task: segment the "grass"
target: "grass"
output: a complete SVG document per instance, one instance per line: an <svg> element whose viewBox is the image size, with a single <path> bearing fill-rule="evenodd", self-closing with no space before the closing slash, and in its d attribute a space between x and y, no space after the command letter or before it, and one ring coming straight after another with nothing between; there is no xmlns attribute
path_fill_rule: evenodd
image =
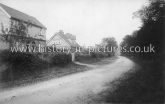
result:
<svg viewBox="0 0 165 104"><path fill-rule="evenodd" d="M100 58L96 58L86 57L84 58L83 56L82 58L78 58L80 59L76 60L82 63L90 64L98 62L102 59Z"/></svg>
<svg viewBox="0 0 165 104"><path fill-rule="evenodd" d="M17 78L16 80L11 80L10 77L8 77L5 75L9 72L4 72L2 73L5 78L6 79L1 79L1 86L0 86L2 90L4 89L16 87L21 86L23 86L36 83L39 82L47 80L54 78L56 78L61 77L66 75L75 73L85 71L89 69L85 66L79 65L73 63L69 63L69 64L61 66L54 66L54 67L42 70L37 70L34 72L32 73L36 73L32 75L30 74L24 73L25 75L23 78L21 75L21 78ZM17 77L19 77L18 75Z"/></svg>
<svg viewBox="0 0 165 104"><path fill-rule="evenodd" d="M134 71L126 73L125 74L123 77L112 82L107 84L107 86L113 86L113 88L110 88L110 87L105 91L100 93L99 96L100 96L99 101L107 103L128 104L163 104L164 102L164 98L163 79L163 69L162 64L161 64L158 62L142 61L144 62L139 62L137 63L141 66L139 67L133 67L136 68L136 71Z"/></svg>
<svg viewBox="0 0 165 104"><path fill-rule="evenodd" d="M87 64L98 65L103 65L108 64L117 59L117 57L116 56L106 57L98 58L86 57L82 57L80 56L76 61Z"/></svg>

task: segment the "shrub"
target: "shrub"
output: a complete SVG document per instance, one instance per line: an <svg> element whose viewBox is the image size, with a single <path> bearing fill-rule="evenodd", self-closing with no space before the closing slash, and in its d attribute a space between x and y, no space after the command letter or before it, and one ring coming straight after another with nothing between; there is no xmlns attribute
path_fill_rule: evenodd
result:
<svg viewBox="0 0 165 104"><path fill-rule="evenodd" d="M108 53L100 52L92 52L91 55L92 58L103 58L108 57Z"/></svg>
<svg viewBox="0 0 165 104"><path fill-rule="evenodd" d="M39 56L38 54L30 53L15 52L11 52L6 50L6 51L1 52L0 57L1 57L1 61L12 65L15 66L24 66L25 69L25 66L39 66L39 64L42 64L42 66L44 62L45 63Z"/></svg>
<svg viewBox="0 0 165 104"><path fill-rule="evenodd" d="M9 76L11 70L14 77L14 79L18 79L24 76L27 76L37 74L39 70L41 70L47 68L47 65L48 63L40 58L38 54L16 52L11 52L7 50L0 52L0 58L2 63L4 63L8 65L8 67L3 74L4 74L4 78L7 78L5 77Z"/></svg>
<svg viewBox="0 0 165 104"><path fill-rule="evenodd" d="M7 81L11 79L13 80L13 78L10 78L12 72L12 77L14 77L14 80L21 79L24 77L26 77L35 76L43 73L45 71L43 70L48 70L49 67L54 67L56 65L65 65L71 62L71 56L70 54L62 53L28 53L16 52L12 52L8 50L5 50L0 52L0 61L1 63L5 63L7 65L7 69L2 74L5 82L5 80Z"/></svg>
<svg viewBox="0 0 165 104"><path fill-rule="evenodd" d="M89 54L84 54L86 53L80 54L76 54L76 59L77 61L86 62L93 61L93 62L102 58L105 58L110 56L106 53L100 52L92 52Z"/></svg>
<svg viewBox="0 0 165 104"><path fill-rule="evenodd" d="M67 64L71 62L71 55L70 54L62 53L55 53L51 55L50 60L51 65L63 65Z"/></svg>

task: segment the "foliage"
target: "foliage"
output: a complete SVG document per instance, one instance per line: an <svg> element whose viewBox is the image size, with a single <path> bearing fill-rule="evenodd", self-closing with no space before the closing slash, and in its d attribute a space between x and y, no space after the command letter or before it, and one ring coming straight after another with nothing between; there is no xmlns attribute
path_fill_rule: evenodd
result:
<svg viewBox="0 0 165 104"><path fill-rule="evenodd" d="M9 33L14 34L16 34L22 36L27 36L28 26L27 27L23 21L19 21L18 24L14 25L12 21L11 23L11 27L9 31Z"/></svg>
<svg viewBox="0 0 165 104"><path fill-rule="evenodd" d="M110 103L112 102L118 104L118 103L127 104L163 104L164 100L163 77L162 72L158 70L163 70L162 69L161 64L158 62L141 61L139 62L135 61L139 64L144 67L135 67L133 68L137 70L128 72L125 73L122 78L117 79L112 82L107 84L107 85L111 87L109 89L99 94L103 96L102 97L103 101L106 101L106 103ZM156 68L157 70L155 70Z"/></svg>
<svg viewBox="0 0 165 104"><path fill-rule="evenodd" d="M94 62L99 60L100 59L105 58L110 56L106 53L102 52L91 52L90 54L87 52L82 53L80 54L81 53L76 53L76 59L75 57L76 61L85 62L85 63L88 62Z"/></svg>
<svg viewBox="0 0 165 104"><path fill-rule="evenodd" d="M26 69L26 70L30 69L34 69L41 66L42 64L42 67L45 63L46 65L46 62L40 58L41 57L37 54L28 53L18 52L11 52L7 50L3 51L0 53L1 61L2 62L6 63L10 65L13 65L11 66L15 69L16 67L16 70L21 70Z"/></svg>
<svg viewBox="0 0 165 104"><path fill-rule="evenodd" d="M67 64L71 62L71 55L70 54L62 53L55 53L50 56L50 61L52 65L63 65Z"/></svg>
<svg viewBox="0 0 165 104"><path fill-rule="evenodd" d="M114 56L116 52L116 50L118 46L117 42L114 37L106 37L108 38L103 38L102 41L101 46L103 46L106 50L107 52L105 53L109 55L107 56ZM109 51L111 52L108 52Z"/></svg>
<svg viewBox="0 0 165 104"><path fill-rule="evenodd" d="M163 46L164 32L163 28L164 29L165 11L165 1L163 0L149 0L149 5L144 7L140 10L135 13L135 16L141 19L141 20L143 24L140 30L136 31L130 36L128 35L124 38L122 44L121 42L121 46L128 46L126 47L135 46L140 46L141 48L145 46L149 46L149 44L152 44L155 48L155 53L122 53L122 55L125 55L131 57L137 57L147 59L154 59L160 57L163 53Z"/></svg>
<svg viewBox="0 0 165 104"><path fill-rule="evenodd" d="M10 80L9 79L13 80L13 76L15 81L16 80L25 76L32 76L38 74L40 74L44 71L42 70L47 70L51 67L58 66L56 65L61 65L65 66L67 64L71 62L71 56L67 54L64 54L56 53L52 55L53 54L47 54L47 55L40 53L29 53L17 52L13 52L6 50L1 52L0 53L0 62L3 63L7 65L7 68L4 72L6 73L2 74L5 76L2 78L6 78L6 80ZM7 76L9 77L6 77Z"/></svg>
<svg viewBox="0 0 165 104"><path fill-rule="evenodd" d="M107 47L117 47L117 45L118 47L117 42L114 37L106 37L108 38L104 38L103 37L102 42L101 44L105 45Z"/></svg>
<svg viewBox="0 0 165 104"><path fill-rule="evenodd" d="M122 84L118 87L116 91L113 92L113 96L112 94L108 96L109 101L113 102L138 103L148 103L159 104L163 103L164 98L163 87L163 60L162 62L163 57L162 57L164 53L163 52L164 44L163 46L164 35L165 5L165 1L163 0L149 0L149 5L145 6L140 10L135 13L136 17L140 18L143 24L141 28L137 31L136 31L132 33L134 34L125 36L122 43L121 42L121 47L125 46L129 48L129 47L134 46L138 46L142 48L151 44L155 47L155 53L147 53L141 52L137 53L137 52L132 53L122 52L122 55L127 56L127 57L136 59L138 63L141 67L134 73L127 76L131 76L126 79L126 80L122 81Z"/></svg>

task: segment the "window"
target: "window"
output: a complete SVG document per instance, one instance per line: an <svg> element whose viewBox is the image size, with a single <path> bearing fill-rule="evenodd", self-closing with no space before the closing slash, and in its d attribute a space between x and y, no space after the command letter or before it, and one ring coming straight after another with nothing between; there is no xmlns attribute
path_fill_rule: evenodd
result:
<svg viewBox="0 0 165 104"><path fill-rule="evenodd" d="M54 45L60 45L61 43L61 41L60 40L56 40L54 43L56 44Z"/></svg>
<svg viewBox="0 0 165 104"><path fill-rule="evenodd" d="M40 36L42 36L43 37L45 33L46 32L42 29L41 28L39 35Z"/></svg>

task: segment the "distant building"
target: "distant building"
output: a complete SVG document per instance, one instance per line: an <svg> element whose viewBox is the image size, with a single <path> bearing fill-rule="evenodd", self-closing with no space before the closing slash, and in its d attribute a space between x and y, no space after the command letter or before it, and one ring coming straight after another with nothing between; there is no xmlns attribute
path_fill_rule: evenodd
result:
<svg viewBox="0 0 165 104"><path fill-rule="evenodd" d="M9 47L9 45L14 44L17 42L21 43L22 44L31 44L36 45L36 46L40 44L42 45L46 45L46 27L41 23L34 17L28 15L19 11L9 7L5 5L0 3L0 49L4 49ZM22 24L24 27L24 34L16 34L18 33L16 29L17 29L19 24ZM5 40L6 38L10 39L10 43Z"/></svg>
<svg viewBox="0 0 165 104"><path fill-rule="evenodd" d="M76 36L73 35L69 33L64 34L64 33L61 29L60 31L53 35L47 43L48 46L56 45L54 46L58 48L64 47L69 48L79 47L79 45L76 41Z"/></svg>

